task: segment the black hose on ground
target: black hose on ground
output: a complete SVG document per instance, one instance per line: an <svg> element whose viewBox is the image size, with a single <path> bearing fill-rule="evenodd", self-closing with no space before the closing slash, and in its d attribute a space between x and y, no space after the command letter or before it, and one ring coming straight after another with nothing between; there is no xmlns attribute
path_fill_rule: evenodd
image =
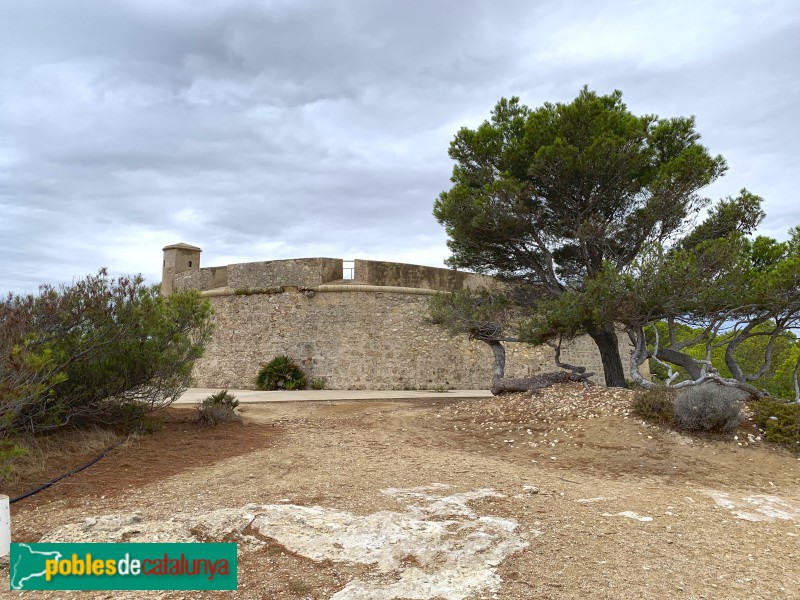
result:
<svg viewBox="0 0 800 600"><path fill-rule="evenodd" d="M108 454L112 450L128 439L128 436L122 438L104 450L97 456L90 461L58 477L57 477L33 490L16 497L9 500L11 504L27 498L36 494L50 487L56 483L85 469L96 463Z"/></svg>

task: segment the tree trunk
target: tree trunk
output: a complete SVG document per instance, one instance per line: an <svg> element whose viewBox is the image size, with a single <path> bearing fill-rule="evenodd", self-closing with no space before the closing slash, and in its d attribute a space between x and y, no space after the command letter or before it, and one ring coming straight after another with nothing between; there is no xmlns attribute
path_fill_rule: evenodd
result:
<svg viewBox="0 0 800 600"><path fill-rule="evenodd" d="M550 372L527 378L504 378L506 357L505 348L500 341L492 339L481 339L493 349L494 361L491 394L496 395L505 392L525 391L547 387L554 384L570 381L584 381L595 374L593 373L572 373L565 371Z"/></svg>
<svg viewBox="0 0 800 600"><path fill-rule="evenodd" d="M484 340L491 348L494 355L494 362L492 382L493 387L497 381L504 379L504 373L506 357L505 350L501 342L494 340Z"/></svg>
<svg viewBox="0 0 800 600"><path fill-rule="evenodd" d="M626 387L624 368L622 362L619 351L617 336L612 325L602 328L591 326L587 328L587 332L595 343L600 353L601 358L604 371L605 382L607 387Z"/></svg>
<svg viewBox="0 0 800 600"><path fill-rule="evenodd" d="M595 373L590 373L582 374L564 371L557 371L539 374L533 377L525 378L510 378L494 379L491 392L494 396L505 392L519 392L545 388L555 384L568 382L585 381Z"/></svg>
<svg viewBox="0 0 800 600"><path fill-rule="evenodd" d="M696 380L702 378L702 365L693 358L681 352L665 348L659 348L655 356L659 359L682 367L687 371L687 373L692 380Z"/></svg>

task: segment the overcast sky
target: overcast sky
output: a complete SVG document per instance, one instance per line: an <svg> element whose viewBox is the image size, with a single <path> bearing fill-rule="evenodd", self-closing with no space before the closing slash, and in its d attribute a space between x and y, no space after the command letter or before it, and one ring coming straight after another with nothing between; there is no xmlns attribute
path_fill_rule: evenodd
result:
<svg viewBox="0 0 800 600"><path fill-rule="evenodd" d="M479 125L500 97L518 95L528 106L573 99L584 84L603 94L619 88L632 111L663 116L694 115L706 146L727 158L730 172L706 191L714 200L745 187L766 198L764 233L781 238L800 220L800 7L796 1L677 0L607 1L522 0L518 2L334 0L325 1L26 0L0 3L0 291L34 292L39 283L65 281L106 266L115 274L141 272L153 283L160 281L161 247L180 241L203 247L202 265L308 256L375 258L440 266L447 255L444 231L431 215L432 202L449 184L448 144L459 127Z"/></svg>

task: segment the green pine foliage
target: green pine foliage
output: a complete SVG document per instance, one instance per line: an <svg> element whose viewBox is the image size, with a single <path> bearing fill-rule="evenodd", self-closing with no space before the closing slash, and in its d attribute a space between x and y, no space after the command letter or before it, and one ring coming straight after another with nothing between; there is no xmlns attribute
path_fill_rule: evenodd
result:
<svg viewBox="0 0 800 600"><path fill-rule="evenodd" d="M450 144L449 155L455 161L449 190L442 192L434 203L434 216L446 229L451 256L447 264L530 285L542 294L524 305L538 316L527 326L525 334L533 344L586 333L591 336L601 352L607 386L625 386L624 369L617 345L615 316L600 302L587 303L583 292L602 279L608 282L625 275L640 255L677 237L708 202L698 191L716 180L727 168L723 157L712 155L701 143L693 118L632 114L618 90L603 96L584 87L570 103L547 103L532 110L516 97L500 99L488 119L476 128L461 127Z"/></svg>
<svg viewBox="0 0 800 600"><path fill-rule="evenodd" d="M19 458L28 454L27 450L10 439L2 439L0 442L0 483L7 478L14 472L14 461Z"/></svg>

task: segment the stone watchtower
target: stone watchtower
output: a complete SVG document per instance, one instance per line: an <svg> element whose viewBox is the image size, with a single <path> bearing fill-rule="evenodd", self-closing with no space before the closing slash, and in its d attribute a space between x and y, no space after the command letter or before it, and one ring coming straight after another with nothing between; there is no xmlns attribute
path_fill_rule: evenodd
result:
<svg viewBox="0 0 800 600"><path fill-rule="evenodd" d="M199 270L200 266L200 260L201 248L183 243L168 245L163 248L163 260L161 290L162 296L169 296L173 291L173 283L174 275L183 272L190 270Z"/></svg>

